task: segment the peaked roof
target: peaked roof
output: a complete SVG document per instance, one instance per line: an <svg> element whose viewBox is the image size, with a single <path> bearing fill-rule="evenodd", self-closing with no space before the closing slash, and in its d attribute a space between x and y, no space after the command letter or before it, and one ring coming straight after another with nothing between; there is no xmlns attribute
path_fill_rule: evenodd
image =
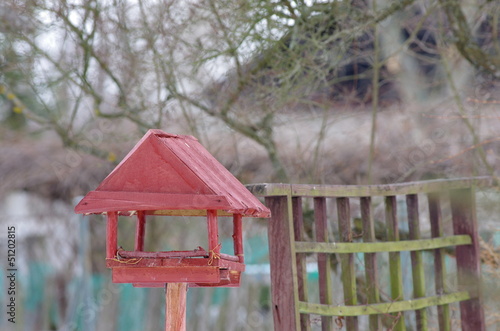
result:
<svg viewBox="0 0 500 331"><path fill-rule="evenodd" d="M219 210L219 213L241 214L245 216L260 217L270 217L270 211L251 193L192 136L168 134L160 130L149 130L146 134L117 166L101 183L95 190L88 193L75 208L75 213L100 213L113 211L125 213L132 213L138 210L145 211L150 214L177 215L205 215L207 209Z"/></svg>

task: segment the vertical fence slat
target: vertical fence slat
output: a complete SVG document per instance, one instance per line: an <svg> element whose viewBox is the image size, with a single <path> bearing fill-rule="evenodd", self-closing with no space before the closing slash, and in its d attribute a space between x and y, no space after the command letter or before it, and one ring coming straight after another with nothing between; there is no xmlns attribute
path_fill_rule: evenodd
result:
<svg viewBox="0 0 500 331"><path fill-rule="evenodd" d="M429 213L431 229L431 238L443 237L443 228L441 210L440 201L440 197L438 193L430 193L428 196ZM446 271L444 249L436 249L434 252L434 259L435 281L436 294L440 295L447 293L447 289L445 287L446 275ZM440 331L450 331L451 329L450 309L449 305L441 305L437 307L439 327Z"/></svg>
<svg viewBox="0 0 500 331"><path fill-rule="evenodd" d="M297 253L296 256L297 280L298 286L298 299L303 302L308 302L307 280L306 259L306 254L302 253ZM293 197L292 200L293 215L294 229L294 235L295 241L305 241L303 218L302 201L302 197ZM305 331L310 331L310 319L308 314L300 314L300 330Z"/></svg>
<svg viewBox="0 0 500 331"><path fill-rule="evenodd" d="M377 258L376 253L365 253L364 255L367 303L371 304L380 302L379 287L377 264ZM364 242L376 242L374 224L371 209L371 197L361 197L360 200L362 223L363 238ZM369 325L370 331L377 331L381 329L380 319L379 315L374 314L369 316Z"/></svg>
<svg viewBox="0 0 500 331"><path fill-rule="evenodd" d="M413 288L413 294L415 298L426 297L425 279L424 266L421 251L412 251L411 253ZM420 231L418 195L414 194L406 195L407 210L409 226L409 238L412 240L417 240L421 239ZM417 330L428 330L428 321L426 309L416 310L416 324Z"/></svg>
<svg viewBox="0 0 500 331"><path fill-rule="evenodd" d="M452 212L453 230L455 235L459 235L466 234L471 236L472 244L457 246L456 250L457 272L458 282L460 290L468 290L471 296L470 300L460 302L461 321L463 330L485 330L485 322L481 296L480 283L481 274L480 253L475 206L475 194L472 188L460 189L450 191L450 203Z"/></svg>
<svg viewBox="0 0 500 331"><path fill-rule="evenodd" d="M404 299L402 273L401 261L399 252L390 252L389 255L390 283L392 301L400 301ZM399 228L397 216L396 196L389 196L385 198L387 237L387 241L399 241ZM401 312L393 315L394 319L392 322L392 330L397 331L405 330L404 312Z"/></svg>
<svg viewBox="0 0 500 331"><path fill-rule="evenodd" d="M291 202L288 196L279 196L275 197L266 197L265 202L271 212L271 217L268 228L269 251L271 272L271 289L274 330L279 331L286 331L299 330L300 324L298 309L298 292L295 250L293 243L293 221L291 215Z"/></svg>
<svg viewBox="0 0 500 331"><path fill-rule="evenodd" d="M333 303L332 283L330 274L331 268L331 260L329 254L322 253L318 253L318 258L319 292L320 303L329 305ZM328 242L328 225L327 220L326 199L323 197L314 198L314 216L315 222L316 242ZM322 331L326 331L333 330L333 319L329 316L322 316L321 321Z"/></svg>
<svg viewBox="0 0 500 331"><path fill-rule="evenodd" d="M342 279L344 294L344 301L345 305L357 305L356 284L356 277L354 265L354 254L340 254L342 274ZM352 242L352 233L350 217L350 206L348 198L336 198L337 206L340 240L342 242ZM358 322L357 317L346 317L346 329L349 331L354 330L358 330Z"/></svg>

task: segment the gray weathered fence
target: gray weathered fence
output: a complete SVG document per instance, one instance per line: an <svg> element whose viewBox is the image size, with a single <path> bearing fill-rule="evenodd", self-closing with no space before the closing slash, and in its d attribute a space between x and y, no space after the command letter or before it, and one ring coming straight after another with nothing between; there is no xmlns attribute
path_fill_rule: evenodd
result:
<svg viewBox="0 0 500 331"><path fill-rule="evenodd" d="M321 330L331 330L336 326L345 325L347 330L358 330L358 316L369 315L369 330L381 330L383 317L391 316L390 330L405 330L405 312L415 311L416 329L426 331L429 327L427 308L437 306L439 330L451 330L450 304L459 302L462 330L485 330L485 324L480 289L480 262L475 203L475 186L492 186L493 179L485 177L448 180L437 180L386 185L357 186L286 184L257 184L247 186L255 195L263 197L272 214L269 226L269 241L272 290L272 305L275 330L311 330L311 314L321 316ZM319 277L319 302L311 302L308 297L306 267L306 257L317 253L316 258ZM385 208L385 237L383 241L376 239L372 203L373 197L383 197ZM381 254L389 254L390 298L383 300L379 291L382 280L378 276L377 259ZM410 251L413 286L412 299L404 300L401 257L401 251ZM451 291L445 284L447 274L451 274L444 261L445 249L454 248L458 288ZM425 281L422 251L434 251L434 293L430 293ZM397 203L402 197L406 201L408 236L400 237ZM313 199L313 218L312 235L305 235L303 199ZM357 237L353 230L350 204L355 199L359 199L362 233ZM421 204L426 202L431 229L429 238L422 238L419 212ZM354 259L356 253L364 253L364 283L371 285L359 289ZM341 286L332 284L331 254L339 254L341 267ZM445 207L450 209L453 227L453 235L443 236L443 211ZM335 306L332 300L332 291L343 291L343 304ZM328 214L327 205L333 198L337 211L337 217ZM338 230L337 238L333 241L329 229L335 222ZM367 302L358 303L358 293L363 290ZM306 242L306 237L314 238Z"/></svg>

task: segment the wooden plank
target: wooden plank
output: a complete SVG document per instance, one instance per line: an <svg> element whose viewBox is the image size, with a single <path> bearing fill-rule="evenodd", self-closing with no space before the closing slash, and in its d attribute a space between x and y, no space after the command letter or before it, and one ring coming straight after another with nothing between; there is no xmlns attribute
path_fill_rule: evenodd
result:
<svg viewBox="0 0 500 331"><path fill-rule="evenodd" d="M450 201L454 234L466 234L470 235L472 239L472 244L465 246L458 246L456 249L457 273L459 289L469 291L472 299L460 303L460 307L462 326L463 330L486 330L482 301L481 286L481 268L479 240L476 216L475 197L475 193L473 188L453 190L450 193Z"/></svg>
<svg viewBox="0 0 500 331"><path fill-rule="evenodd" d="M118 244L117 240L118 234L118 217L116 212L111 212L107 214L106 240L106 259L111 259L115 258L118 248Z"/></svg>
<svg viewBox="0 0 500 331"><path fill-rule="evenodd" d="M220 281L219 267L206 266L204 267L127 267L113 268L112 273L112 281L115 283L154 283L158 284L165 283L186 282L197 283L216 283Z"/></svg>
<svg viewBox="0 0 500 331"><path fill-rule="evenodd" d="M214 261L220 259L220 250L221 248L219 243L218 222L217 212L214 210L207 210L207 218L208 238L209 260L208 264L210 265L214 264Z"/></svg>
<svg viewBox="0 0 500 331"><path fill-rule="evenodd" d="M135 243L134 247L135 251L143 251L144 249L145 227L146 216L144 211L138 211L137 213L136 228L135 239Z"/></svg>
<svg viewBox="0 0 500 331"><path fill-rule="evenodd" d="M193 209L231 209L231 205L225 197L221 195L185 194L152 193L144 192L130 192L122 191L118 192L108 191L91 191L84 197L85 201L81 202L75 209L75 213L98 213L114 211L158 210L159 209L184 209L188 210Z"/></svg>
<svg viewBox="0 0 500 331"><path fill-rule="evenodd" d="M278 196L285 195L291 187L293 196L322 197L321 196L329 198L338 197L389 196L425 193L455 189L465 188L473 185L477 187L488 187L496 183L494 178L489 176L450 179L441 179L413 182L392 184L374 185L321 185L299 184L267 184L269 183L247 185L248 189L257 196Z"/></svg>
<svg viewBox="0 0 500 331"><path fill-rule="evenodd" d="M180 267L178 268L194 266L201 267L208 266L209 258L207 257L198 257L190 258L192 257L159 258L137 257L132 257L119 260L115 258L106 260L106 266L109 268L134 267ZM214 261L211 266L215 267L216 266L222 269L228 269L243 272L245 269L245 265L236 261L238 258L233 256L232 260L225 259L225 254L221 254L221 258ZM153 252L130 252L133 253L155 253Z"/></svg>
<svg viewBox="0 0 500 331"><path fill-rule="evenodd" d="M378 273L377 268L377 257L375 253L364 253L365 271L365 282L366 280L365 292L367 296L367 304L373 304L380 302ZM360 200L361 216L362 220L363 238L363 242L376 242L373 218L371 211L371 197L362 197ZM377 331L381 329L380 316L377 314L373 314L369 316L369 325L370 331Z"/></svg>
<svg viewBox="0 0 500 331"><path fill-rule="evenodd" d="M319 295L320 303L329 305L333 303L333 298L332 283L330 274L331 268L331 262L329 254L319 253L317 257L319 284ZM327 216L326 199L322 197L316 197L314 200L314 212L315 228L316 242L329 242L328 233L328 227ZM324 316L321 319L321 327L322 331L332 331L334 326L332 317Z"/></svg>
<svg viewBox="0 0 500 331"><path fill-rule="evenodd" d="M428 250L452 246L465 245L469 245L472 241L470 235L456 235L439 238L412 240L398 241L378 242L356 243L322 243L300 242L295 242L295 248L297 252L304 253L366 253L389 252L411 251Z"/></svg>
<svg viewBox="0 0 500 331"><path fill-rule="evenodd" d="M242 232L242 215L240 214L234 214L233 217L233 241L234 253L240 263L244 263L244 253L243 249Z"/></svg>
<svg viewBox="0 0 500 331"><path fill-rule="evenodd" d="M426 297L425 277L423 260L421 251L412 251L411 254L412 271L413 285L413 294L414 298ZM406 196L407 210L409 226L409 236L411 240L419 240L421 237L420 230L418 196L419 195L413 194ZM428 319L426 309L415 310L416 316L416 326L417 330L424 331L428 330Z"/></svg>
<svg viewBox="0 0 500 331"><path fill-rule="evenodd" d="M428 198L429 214L431 229L431 237L436 238L442 237L444 235L443 228L439 193L429 193ZM445 254L443 248L434 250L434 260L435 282L436 294L441 295L448 292L445 286L446 282L446 277ZM451 326L450 309L449 305L441 305L437 307L438 316L439 330L444 331L451 331Z"/></svg>
<svg viewBox="0 0 500 331"><path fill-rule="evenodd" d="M306 255L299 252L296 256L297 282L298 288L298 299L301 301L307 302L308 300L307 277L306 262ZM305 237L303 219L302 200L299 196L295 198L292 198L292 210L294 226L294 237L295 241L301 241L305 240ZM308 314L300 314L300 330L305 331L310 330L310 319Z"/></svg>
<svg viewBox="0 0 500 331"><path fill-rule="evenodd" d="M393 303L404 300L403 285L401 263L400 252L389 252L389 258L390 280L391 295ZM399 228L397 214L397 202L395 196L389 196L385 198L385 212L387 231L387 239L390 241L399 241ZM398 331L406 330L405 325L404 313L401 312L397 314L393 314L394 319L391 330Z"/></svg>
<svg viewBox="0 0 500 331"><path fill-rule="evenodd" d="M167 210L163 209L161 210L156 210L146 211L147 216L148 215L152 215L171 216L206 216L207 214L207 210L203 209L203 210L188 209L184 210ZM223 210L217 210L217 213L219 217L232 217L233 215L234 214ZM128 216L129 213L125 212L120 212L120 215L124 215Z"/></svg>
<svg viewBox="0 0 500 331"><path fill-rule="evenodd" d="M340 257L342 273L341 277L343 285L344 301L344 305L357 305L356 281L356 277L354 265L354 254L342 254ZM338 222L339 232L340 242L352 242L352 233L350 217L350 211L349 198L336 198L337 206ZM351 331L358 330L358 324L357 317L346 317L346 330Z"/></svg>
<svg viewBox="0 0 500 331"><path fill-rule="evenodd" d="M166 285L166 297L165 320L165 331L186 331L186 306L187 288L188 288L186 283L171 283Z"/></svg>
<svg viewBox="0 0 500 331"><path fill-rule="evenodd" d="M118 253L119 257L127 259L131 259L136 258L134 259L143 258L153 259L170 258L177 258L200 257L209 257L209 252L204 249L200 247L198 249L187 251L163 251L157 252L135 251L130 251L120 250Z"/></svg>
<svg viewBox="0 0 500 331"><path fill-rule="evenodd" d="M271 211L271 217L268 228L269 252L271 272L271 287L272 307L274 326L274 330L279 331L287 331L300 330L300 321L298 307L298 290L296 264L296 255L293 243L294 239L291 201L291 197L287 196L281 196L279 197L266 197L265 203Z"/></svg>
<svg viewBox="0 0 500 331"><path fill-rule="evenodd" d="M403 301L390 302L366 305L348 306L332 306L302 302L299 303L299 308L302 313L315 314L325 316L356 316L378 314L393 314L399 312L422 309L426 307L440 305L444 305L456 302L461 302L470 298L469 292L465 291L447 294Z"/></svg>

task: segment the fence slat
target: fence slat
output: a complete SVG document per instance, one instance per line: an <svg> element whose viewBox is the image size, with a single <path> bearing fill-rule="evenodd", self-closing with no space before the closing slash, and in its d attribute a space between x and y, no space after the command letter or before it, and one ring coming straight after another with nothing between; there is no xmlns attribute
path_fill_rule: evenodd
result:
<svg viewBox="0 0 500 331"><path fill-rule="evenodd" d="M357 243L323 243L301 242L296 242L295 245L296 251L302 253L365 253L390 252L429 250L441 248L450 246L469 245L473 242L469 235L454 235L440 238L413 240L397 241L379 242Z"/></svg>
<svg viewBox="0 0 500 331"><path fill-rule="evenodd" d="M389 252L389 258L390 280L391 296L393 301L400 301L404 300L403 285L400 252ZM389 196L385 198L385 208L387 232L387 239L391 241L399 241L399 228L397 214L397 202L395 196ZM401 312L394 316L393 327L390 329L397 331L401 331L405 330L405 326L404 313Z"/></svg>
<svg viewBox="0 0 500 331"><path fill-rule="evenodd" d="M271 284L272 306L274 325L274 330L279 331L288 331L299 330L300 322L298 307L298 292L296 264L296 256L293 243L293 221L290 214L292 213L291 200L286 196L278 197L266 197L265 201L272 214L268 228L269 250L271 273Z"/></svg>
<svg viewBox="0 0 500 331"><path fill-rule="evenodd" d="M319 253L317 258L318 262L319 288L319 298L321 304L332 304L333 300L332 283L330 274L331 268L331 260L329 254ZM317 242L328 242L328 224L327 219L326 198L314 198L314 212L316 239ZM326 316L322 316L321 323L322 331L328 331L333 330L333 321L331 317Z"/></svg>
<svg viewBox="0 0 500 331"><path fill-rule="evenodd" d="M357 305L356 284L356 277L354 265L354 254L343 254L340 256L342 275L342 279L344 295L344 301L345 305ZM348 198L336 198L338 218L339 236L340 242L352 242L352 233L350 217L350 206ZM346 329L349 331L358 330L358 324L357 317L346 317Z"/></svg>
<svg viewBox="0 0 500 331"><path fill-rule="evenodd" d="M380 303L379 286L377 264L377 257L375 253L364 253L365 270L365 274L367 301L369 304ZM360 202L363 234L363 242L376 242L374 224L371 209L371 197L361 197ZM369 316L369 326L371 331L377 331L381 329L380 318L378 314L374 314Z"/></svg>
<svg viewBox="0 0 500 331"><path fill-rule="evenodd" d="M298 286L298 297L300 301L308 301L307 281L306 258L306 254L302 253L297 253L296 256L297 280ZM294 235L295 241L301 241L305 240L303 218L302 201L302 197L293 197L292 200L293 215L294 231ZM310 319L308 314L300 314L300 329L303 331L310 331Z"/></svg>
<svg viewBox="0 0 500 331"><path fill-rule="evenodd" d="M460 303L460 309L462 326L462 330L486 330L480 287L481 271L480 252L478 238L478 234L475 205L475 194L473 188L450 191L450 203L452 212L453 230L455 234L467 234L471 236L472 240L471 245L457 247L456 251L457 271L458 283L460 290L468 290L471 295L471 299Z"/></svg>
<svg viewBox="0 0 500 331"><path fill-rule="evenodd" d="M415 298L426 297L425 279L424 266L421 251L413 251L410 253L411 257L412 267L413 289L413 294ZM418 197L416 194L406 195L407 210L409 226L409 238L413 240L418 240L421 238L420 231L420 227ZM417 330L421 330L423 331L428 330L428 321L426 309L422 309L420 310L416 310L416 324Z"/></svg>
<svg viewBox="0 0 500 331"><path fill-rule="evenodd" d="M380 303L376 304L352 306L330 306L318 304L302 302L299 303L299 308L301 312L311 314L334 316L355 316L377 314L384 314L421 309L432 306L449 304L450 303L458 302L469 299L470 295L467 291L463 291L442 295L402 301Z"/></svg>
<svg viewBox="0 0 500 331"><path fill-rule="evenodd" d="M428 201L431 230L431 237L436 238L443 236L443 228L439 193L430 193L428 196ZM448 292L445 287L446 273L444 249L443 248L434 250L434 259L435 281L436 294L441 295ZM449 305L439 305L437 307L439 330L444 331L450 331L451 329L450 309Z"/></svg>

